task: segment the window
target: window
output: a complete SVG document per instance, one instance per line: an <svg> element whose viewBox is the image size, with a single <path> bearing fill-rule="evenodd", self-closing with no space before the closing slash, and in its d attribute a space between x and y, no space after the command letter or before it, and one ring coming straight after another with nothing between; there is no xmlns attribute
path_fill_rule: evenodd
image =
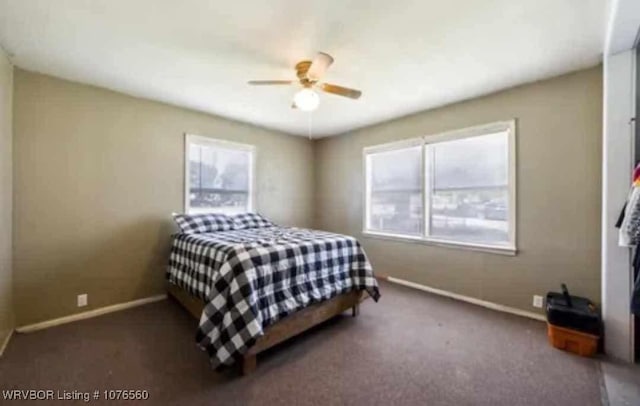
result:
<svg viewBox="0 0 640 406"><path fill-rule="evenodd" d="M422 147L418 145L367 155L367 166L369 170L369 198L370 214L368 224L370 230L397 234L412 235L423 235L423 192Z"/></svg>
<svg viewBox="0 0 640 406"><path fill-rule="evenodd" d="M503 122L389 144L365 148L364 157L366 175L364 229L366 234L482 249L501 252L515 253L515 122Z"/></svg>
<svg viewBox="0 0 640 406"><path fill-rule="evenodd" d="M185 137L185 212L190 213L207 213L211 212L231 214L254 211L253 180L253 174L255 154L255 149L252 145L239 144L188 134Z"/></svg>

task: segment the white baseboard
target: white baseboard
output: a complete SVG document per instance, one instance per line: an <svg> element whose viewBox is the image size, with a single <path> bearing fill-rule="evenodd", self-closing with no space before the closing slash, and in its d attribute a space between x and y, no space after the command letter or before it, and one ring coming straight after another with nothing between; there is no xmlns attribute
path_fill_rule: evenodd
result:
<svg viewBox="0 0 640 406"><path fill-rule="evenodd" d="M14 331L15 330L10 330L3 342L0 346L0 356L1 358L4 353L4 352L8 345Z"/></svg>
<svg viewBox="0 0 640 406"><path fill-rule="evenodd" d="M91 318L106 314L123 310L163 300L167 298L167 294L161 294L128 302L117 304L96 309L63 317L28 325L18 327L14 330L19 333L28 333L80 320Z"/></svg>
<svg viewBox="0 0 640 406"><path fill-rule="evenodd" d="M402 285L438 295L447 297L495 310L541 321L546 321L546 317L544 315L511 307L502 305L495 303L443 290L434 288L416 283L393 277L387 275L386 279L390 282Z"/></svg>

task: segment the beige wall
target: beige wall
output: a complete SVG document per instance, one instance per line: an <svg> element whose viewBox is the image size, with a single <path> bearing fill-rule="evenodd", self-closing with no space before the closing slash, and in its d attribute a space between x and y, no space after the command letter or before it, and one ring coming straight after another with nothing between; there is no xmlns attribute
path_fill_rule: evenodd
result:
<svg viewBox="0 0 640 406"><path fill-rule="evenodd" d="M5 339L14 326L13 302L12 293L13 289L12 282L12 153L12 105L13 83L13 67L4 53L0 49L0 352Z"/></svg>
<svg viewBox="0 0 640 406"><path fill-rule="evenodd" d="M184 132L253 144L257 147L257 209L277 222L287 225L310 226L313 202L313 143L302 137L294 137L175 107L16 69L14 115L14 204L15 300L18 326L162 293L171 228L170 213L183 210ZM76 295L88 292L89 307L76 308Z"/></svg>
<svg viewBox="0 0 640 406"><path fill-rule="evenodd" d="M16 69L14 81L14 295L18 326L162 293L171 224L169 214L183 207L183 133L188 132L257 145L258 209L281 224L316 227L359 236L377 272L461 294L531 311L531 296L555 289L564 281L576 293L600 299L600 175L602 111L601 67L598 67L411 116L314 142L171 106ZM517 118L518 234L518 255L513 257L455 249L388 241L362 236L362 147L510 118ZM76 308L76 295L89 293L89 307ZM10 285L10 278L0 274L0 288ZM10 298L9 290L0 299Z"/></svg>
<svg viewBox="0 0 640 406"><path fill-rule="evenodd" d="M315 147L316 163L316 227L356 235L362 242L377 272L429 286L501 304L532 311L532 295L558 289L561 282L566 282L572 291L600 301L600 244L602 93L602 67L590 69L410 116L363 129L342 136L318 140ZM515 257L362 237L362 149L367 146L512 118L517 119L517 234L519 254Z"/></svg>

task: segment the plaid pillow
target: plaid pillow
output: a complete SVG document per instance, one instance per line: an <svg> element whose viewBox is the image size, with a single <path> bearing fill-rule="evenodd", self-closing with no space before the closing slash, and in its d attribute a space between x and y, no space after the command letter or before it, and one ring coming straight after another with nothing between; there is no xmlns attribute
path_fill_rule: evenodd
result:
<svg viewBox="0 0 640 406"><path fill-rule="evenodd" d="M241 214L237 214L232 217L234 224L234 229L238 230L254 228L272 227L276 225L262 216L256 213L243 213Z"/></svg>
<svg viewBox="0 0 640 406"><path fill-rule="evenodd" d="M232 218L224 214L206 213L208 214L195 214L197 215L180 214L174 215L174 220L182 233L189 234L223 231L232 230L234 227L234 222Z"/></svg>

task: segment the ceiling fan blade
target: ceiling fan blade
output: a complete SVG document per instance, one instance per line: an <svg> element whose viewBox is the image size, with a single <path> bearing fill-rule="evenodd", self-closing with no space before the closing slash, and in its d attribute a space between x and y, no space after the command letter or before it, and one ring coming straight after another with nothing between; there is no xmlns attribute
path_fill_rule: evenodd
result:
<svg viewBox="0 0 640 406"><path fill-rule="evenodd" d="M323 90L328 93L335 94L340 96L347 97L353 99L358 99L362 95L361 91L331 84L323 83L318 86Z"/></svg>
<svg viewBox="0 0 640 406"><path fill-rule="evenodd" d="M289 85L295 82L288 80L252 80L247 82L250 85Z"/></svg>
<svg viewBox="0 0 640 406"><path fill-rule="evenodd" d="M328 54L322 52L318 52L307 72L307 79L312 81L316 81L323 77L329 67L334 61L333 57Z"/></svg>

